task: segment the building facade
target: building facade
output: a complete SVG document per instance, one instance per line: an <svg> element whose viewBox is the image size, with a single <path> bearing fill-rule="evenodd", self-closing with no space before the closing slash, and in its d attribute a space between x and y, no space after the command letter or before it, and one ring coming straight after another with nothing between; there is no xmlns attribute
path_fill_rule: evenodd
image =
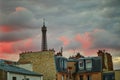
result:
<svg viewBox="0 0 120 80"><path fill-rule="evenodd" d="M43 80L43 76L40 74L38 74L34 72L27 70L23 68L17 67L12 65L1 63L0 64L0 80Z"/></svg>
<svg viewBox="0 0 120 80"><path fill-rule="evenodd" d="M55 64L56 68L56 79L59 80L66 80L67 78L67 59L63 57L59 56L55 56L55 62L56 66Z"/></svg>
<svg viewBox="0 0 120 80"><path fill-rule="evenodd" d="M20 58L18 62L19 63L30 62L31 63L33 67L32 66L33 71L38 73L43 74L43 79L46 80L56 80L56 71L55 62L54 55L54 51L39 51L41 52L36 52L24 53L20 54Z"/></svg>
<svg viewBox="0 0 120 80"><path fill-rule="evenodd" d="M115 75L115 80L120 80L120 70L116 70L114 71Z"/></svg>
<svg viewBox="0 0 120 80"><path fill-rule="evenodd" d="M102 67L103 71L113 71L113 66L112 57L110 53L106 52L104 51L106 50L100 50L97 52L98 56L102 57Z"/></svg>
<svg viewBox="0 0 120 80"><path fill-rule="evenodd" d="M76 59L67 59L63 57L59 56L56 56L56 61L55 59L56 63L57 75L57 80L102 80L102 64L101 57L87 57Z"/></svg>
<svg viewBox="0 0 120 80"><path fill-rule="evenodd" d="M85 57L87 58L82 58L78 59L77 64L76 75L76 79L74 80L101 80L102 75L101 71L102 73L102 66L101 57Z"/></svg>

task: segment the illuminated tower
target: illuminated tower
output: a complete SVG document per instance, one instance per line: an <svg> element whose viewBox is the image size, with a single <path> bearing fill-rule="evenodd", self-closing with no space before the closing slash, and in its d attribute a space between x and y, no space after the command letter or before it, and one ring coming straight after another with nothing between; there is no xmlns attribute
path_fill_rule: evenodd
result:
<svg viewBox="0 0 120 80"><path fill-rule="evenodd" d="M46 34L47 28L45 25L45 19L43 19L43 27L41 28L42 32L42 41L41 50L43 51L47 51L47 38Z"/></svg>

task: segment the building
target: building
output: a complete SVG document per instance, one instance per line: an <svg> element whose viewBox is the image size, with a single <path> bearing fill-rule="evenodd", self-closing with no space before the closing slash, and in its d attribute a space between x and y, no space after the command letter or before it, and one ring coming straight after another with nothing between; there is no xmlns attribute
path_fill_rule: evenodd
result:
<svg viewBox="0 0 120 80"><path fill-rule="evenodd" d="M22 68L7 64L4 63L4 61L0 61L0 80L43 80L43 76L40 74L27 70Z"/></svg>
<svg viewBox="0 0 120 80"><path fill-rule="evenodd" d="M102 64L101 57L87 57L76 59L67 59L61 56L55 56L56 67L57 71L57 80L102 80Z"/></svg>
<svg viewBox="0 0 120 80"><path fill-rule="evenodd" d="M97 52L98 56L102 57L102 65L103 71L113 71L113 66L112 57L110 53L106 52L104 51L106 50L100 50Z"/></svg>
<svg viewBox="0 0 120 80"><path fill-rule="evenodd" d="M32 63L28 62L23 62L21 63L16 63L15 66L26 69L26 70L33 71L33 67Z"/></svg>
<svg viewBox="0 0 120 80"><path fill-rule="evenodd" d="M43 79L46 80L56 80L56 71L55 62L54 55L54 51L50 50L51 51L44 51L36 52L32 52L24 53L20 54L20 58L18 62L19 63L30 62L32 64L32 68L34 72L36 72L40 74L43 74Z"/></svg>
<svg viewBox="0 0 120 80"><path fill-rule="evenodd" d="M78 59L77 63L76 67L77 65L76 71L75 75L76 74L75 78L76 77L74 80L101 80L101 78L102 72L101 74L102 70L102 66L101 57L84 57L86 58L82 58Z"/></svg>
<svg viewBox="0 0 120 80"><path fill-rule="evenodd" d="M118 80L116 79L115 78L115 72L113 71L103 71L102 74L102 79L105 80Z"/></svg>
<svg viewBox="0 0 120 80"><path fill-rule="evenodd" d="M120 80L120 70L116 70L114 71L115 75L115 80Z"/></svg>
<svg viewBox="0 0 120 80"><path fill-rule="evenodd" d="M45 25L45 21L43 21L43 25L41 29L42 33L42 38L41 51L33 52L27 52L20 54L20 58L18 62L19 63L29 62L33 65L33 69L32 67L33 71L34 71L38 73L42 73L44 77L44 80L56 80L56 70L55 63L54 54L55 54L53 49L49 50L47 48L47 36L46 31L47 33L47 27Z"/></svg>
<svg viewBox="0 0 120 80"><path fill-rule="evenodd" d="M56 72L56 79L59 80L67 80L68 77L67 70L68 72L67 67L67 58L60 56L55 56L55 60Z"/></svg>
<svg viewBox="0 0 120 80"><path fill-rule="evenodd" d="M44 76L44 80L103 80L101 79L105 80L107 70L108 71L113 71L113 69L112 56L108 53L103 50L99 50L98 52L98 56L96 57L85 57L83 56L79 53L78 52L76 56L71 57L68 59L62 56L62 52L63 52L62 47L60 52L58 52L55 56L55 51L53 50L48 50L47 47L47 34L46 36L47 26L46 28L45 23L43 20L43 25L41 29L42 33L42 40L41 51L35 52L28 52L20 54L20 58L18 62L19 63L29 62L33 65L32 68L33 71L38 73L42 73Z"/></svg>

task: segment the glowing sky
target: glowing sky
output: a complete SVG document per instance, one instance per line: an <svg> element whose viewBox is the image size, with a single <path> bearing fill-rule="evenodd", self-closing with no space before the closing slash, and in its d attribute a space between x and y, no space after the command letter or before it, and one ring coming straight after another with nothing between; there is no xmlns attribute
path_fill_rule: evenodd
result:
<svg viewBox="0 0 120 80"><path fill-rule="evenodd" d="M19 53L26 51L40 51L41 47L41 35L42 19L45 18L46 20L46 25L48 30L47 32L48 46L50 49L55 48L56 51L59 51L60 47L64 47L64 54L65 56L69 56L75 53L75 52L79 52L85 56L97 56L96 52L100 49L105 49L113 56L114 68L120 68L120 4L120 0L0 0L0 58L3 59L14 60L18 60L18 57Z"/></svg>

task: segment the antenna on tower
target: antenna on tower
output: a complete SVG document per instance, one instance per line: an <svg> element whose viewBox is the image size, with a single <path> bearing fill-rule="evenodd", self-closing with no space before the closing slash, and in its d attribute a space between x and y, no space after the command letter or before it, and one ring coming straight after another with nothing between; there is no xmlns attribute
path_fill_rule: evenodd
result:
<svg viewBox="0 0 120 80"><path fill-rule="evenodd" d="M45 18L43 18L43 26L45 26Z"/></svg>

